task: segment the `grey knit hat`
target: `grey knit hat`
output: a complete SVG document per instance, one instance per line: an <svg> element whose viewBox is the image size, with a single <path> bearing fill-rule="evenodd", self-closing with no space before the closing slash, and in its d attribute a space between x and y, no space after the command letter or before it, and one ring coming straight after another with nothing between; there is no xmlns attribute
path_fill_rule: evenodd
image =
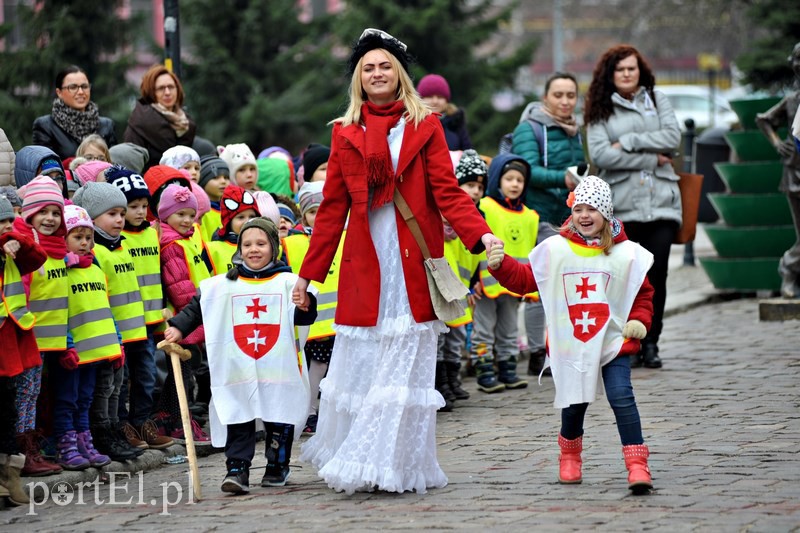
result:
<svg viewBox="0 0 800 533"><path fill-rule="evenodd" d="M141 174L149 159L149 153L147 149L132 143L120 143L109 148L110 155L113 163L134 171Z"/></svg>
<svg viewBox="0 0 800 533"><path fill-rule="evenodd" d="M22 207L22 202L19 196L16 188L12 185L7 185L5 186L0 186L0 197L3 197L11 203L12 207Z"/></svg>
<svg viewBox="0 0 800 533"><path fill-rule="evenodd" d="M254 227L262 230L267 236L271 244L273 257L272 258L273 262L279 259L279 231L277 226L270 220L263 217L255 217L246 222L241 229L237 246L237 250L234 255L232 260L233 264L238 265L244 264L241 254L241 248L242 236L246 230Z"/></svg>
<svg viewBox="0 0 800 533"><path fill-rule="evenodd" d="M203 187L211 180L216 178L218 176L223 175L230 178L230 170L226 162L216 155L211 156L204 156L200 158L201 166L200 175L198 179L198 184Z"/></svg>
<svg viewBox="0 0 800 533"><path fill-rule="evenodd" d="M12 204L4 197L0 195L0 221L3 221L15 218L15 215Z"/></svg>
<svg viewBox="0 0 800 533"><path fill-rule="evenodd" d="M112 184L105 182L89 182L78 189L75 193L72 199L73 203L84 208L93 220L102 214L114 208L120 207L127 209L127 200L123 192Z"/></svg>

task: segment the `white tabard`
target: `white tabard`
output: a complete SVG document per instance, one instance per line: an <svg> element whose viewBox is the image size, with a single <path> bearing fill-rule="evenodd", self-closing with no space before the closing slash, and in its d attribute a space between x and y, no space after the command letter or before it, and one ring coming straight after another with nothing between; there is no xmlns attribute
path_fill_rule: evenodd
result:
<svg viewBox="0 0 800 533"><path fill-rule="evenodd" d="M293 321L295 308L291 300L291 293L297 279L296 274L280 273L270 278L227 280L224 274L200 282L201 304L210 372L212 397L209 410L212 444L218 447L224 446L227 434L226 425L258 420L291 424L302 429L307 417L310 391L306 363L301 346L307 335L307 327L297 329L305 330L297 343ZM310 286L309 291L316 293Z"/></svg>
<svg viewBox="0 0 800 533"><path fill-rule="evenodd" d="M530 264L537 283L546 316L549 353L548 362L551 369L556 390L554 408L565 408L572 404L592 402L602 390L602 374L599 369L617 356L623 343L622 330L627 320L635 298L653 261L652 254L636 243L626 241L613 245L610 255L603 254L599 249L576 244L557 234L547 239L533 249L529 256Z"/></svg>

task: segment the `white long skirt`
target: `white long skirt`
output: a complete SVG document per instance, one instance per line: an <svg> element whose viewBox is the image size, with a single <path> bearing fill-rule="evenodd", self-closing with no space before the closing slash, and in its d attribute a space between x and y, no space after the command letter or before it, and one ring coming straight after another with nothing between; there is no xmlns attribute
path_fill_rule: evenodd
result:
<svg viewBox="0 0 800 533"><path fill-rule="evenodd" d="M444 405L444 400L434 387L438 334L447 330L439 320L416 324L412 316L404 280L393 203L370 212L370 228L380 264L381 286L379 316L376 327L335 326L336 339L327 376L320 384L321 398L317 431L302 447L300 459L316 466L329 487L350 494L360 490L380 490L392 492L414 491L424 494L429 487L444 487L448 481L437 461L435 431L437 410Z"/></svg>

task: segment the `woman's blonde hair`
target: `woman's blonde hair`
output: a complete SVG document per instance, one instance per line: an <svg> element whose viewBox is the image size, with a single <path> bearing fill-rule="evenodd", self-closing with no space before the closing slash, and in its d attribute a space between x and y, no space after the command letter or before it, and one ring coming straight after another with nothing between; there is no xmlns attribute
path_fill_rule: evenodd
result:
<svg viewBox="0 0 800 533"><path fill-rule="evenodd" d="M596 246L601 249L605 255L609 255L614 243L613 234L611 225L607 219L603 218L603 225L600 231L600 243ZM559 228L559 233L567 233L567 236L570 237L575 234L580 234L575 225L571 217Z"/></svg>
<svg viewBox="0 0 800 533"><path fill-rule="evenodd" d="M76 151L76 157L84 157L85 151L89 146L93 146L99 149L104 154L105 162L112 163L110 152L107 144L101 135L94 134L87 135L81 142Z"/></svg>
<svg viewBox="0 0 800 533"><path fill-rule="evenodd" d="M386 55L398 77L398 85L396 93L396 100L403 101L406 111L406 119L416 126L431 112L419 96L409 75L395 56L384 48L375 48ZM364 56L361 56L352 75L349 90L349 105L343 116L336 118L331 123L339 122L344 126L361 123L361 107L367 97L361 83L361 74Z"/></svg>

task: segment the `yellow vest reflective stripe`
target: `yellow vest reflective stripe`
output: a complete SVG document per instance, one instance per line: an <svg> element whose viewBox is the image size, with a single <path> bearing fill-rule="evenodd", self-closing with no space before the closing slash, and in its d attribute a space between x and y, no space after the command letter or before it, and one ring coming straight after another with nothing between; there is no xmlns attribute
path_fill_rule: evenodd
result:
<svg viewBox="0 0 800 533"><path fill-rule="evenodd" d="M213 241L203 243L213 268L212 275L225 274L233 267L232 258L237 249L237 245L226 241Z"/></svg>
<svg viewBox="0 0 800 533"><path fill-rule="evenodd" d="M66 282L67 270L63 259L56 259L48 256L42 268L32 273L31 280L29 302L29 308L36 318L36 322L33 330L36 337L38 347L40 351L58 351L66 349L66 343L68 310L67 291L68 287Z"/></svg>
<svg viewBox="0 0 800 533"><path fill-rule="evenodd" d="M68 324L81 364L118 357L121 352L113 315L110 307L105 275L99 267L93 264L87 268L68 268L69 296L69 315Z"/></svg>
<svg viewBox="0 0 800 533"><path fill-rule="evenodd" d="M201 251L203 247L197 247L194 240L185 238L179 239L169 244L174 244L179 246L183 249L184 255L191 280L196 288L199 287L200 282L207 278L211 277L206 265L202 259Z"/></svg>
<svg viewBox="0 0 800 533"><path fill-rule="evenodd" d="M202 240L207 243L212 242L214 234L218 231L221 226L221 214L219 210L216 210L212 207L210 211L201 217L200 228Z"/></svg>
<svg viewBox="0 0 800 533"><path fill-rule="evenodd" d="M190 238L196 246L198 250L202 250L204 241L202 235L200 224L194 223L193 227L194 231Z"/></svg>
<svg viewBox="0 0 800 533"><path fill-rule="evenodd" d="M486 221L494 234L503 241L506 254L524 264L529 264L528 255L535 246L538 232L539 216L535 211L523 206L522 211L513 211L504 207L495 200L489 197L484 197L480 203L480 207L486 216ZM521 296L502 287L496 279L489 273L485 251L480 256L480 279L484 294L492 299L504 294L515 296ZM534 297L534 292L525 296Z"/></svg>
<svg viewBox="0 0 800 533"><path fill-rule="evenodd" d="M137 232L129 231L123 231L124 238L123 245L128 251L133 261L144 309L145 323L149 325L163 322L163 317L161 311L163 307L163 292L161 280L160 247L157 231L151 227Z"/></svg>
<svg viewBox="0 0 800 533"><path fill-rule="evenodd" d="M467 288L471 289L470 282L473 273L477 268L479 264L479 257L470 253L459 238L444 242L444 255L454 272ZM472 313L465 296L464 301L465 313L458 319L445 323L451 327L457 327L472 322Z"/></svg>
<svg viewBox="0 0 800 533"><path fill-rule="evenodd" d="M6 317L10 317L22 330L29 330L35 325L35 317L28 307L27 300L21 276L15 263L10 257L6 257L2 283L0 286L3 305L0 308L0 327L4 322Z"/></svg>
<svg viewBox="0 0 800 533"><path fill-rule="evenodd" d="M318 289L317 302L317 311L318 315L316 321L310 326L308 338L310 340L328 337L335 335L333 326L338 299L338 286L343 246L346 232L343 232L324 284L313 280L310 284ZM287 236L282 242L282 246L285 251L288 265L296 275L299 271L309 247L310 236L303 234Z"/></svg>
<svg viewBox="0 0 800 533"><path fill-rule="evenodd" d="M106 274L110 307L124 343L146 339L147 335L144 317L144 309L136 272L132 257L126 248L121 246L112 251L103 246L95 246L94 252L102 270Z"/></svg>

